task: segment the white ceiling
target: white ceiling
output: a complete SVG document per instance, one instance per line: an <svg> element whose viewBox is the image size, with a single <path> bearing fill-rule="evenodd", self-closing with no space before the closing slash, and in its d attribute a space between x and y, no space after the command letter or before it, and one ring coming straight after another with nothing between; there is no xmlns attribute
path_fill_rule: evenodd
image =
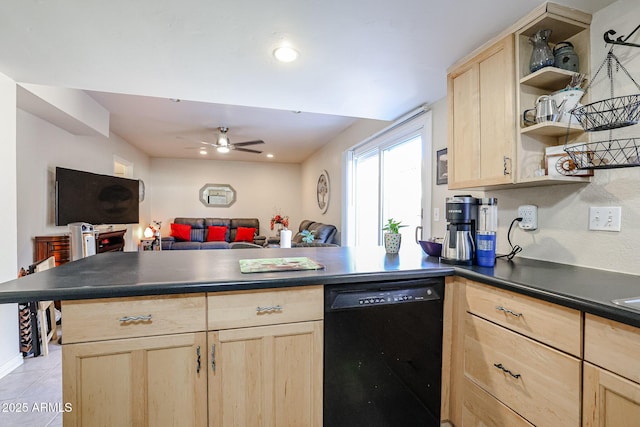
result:
<svg viewBox="0 0 640 427"><path fill-rule="evenodd" d="M78 0L56 1L34 0L1 0L0 5L0 72L16 81L85 90L111 112L111 131L154 157L202 157L192 147L199 146L198 139L214 140L211 130L219 126L228 126L231 142L262 139L266 144L252 147L275 154L273 161L300 162L354 122L354 118L392 120L418 106L446 96L446 68L500 32L543 2L539 0L461 0L447 1L421 0L151 0ZM301 52L298 61L288 64L278 63L272 56L273 48L287 42ZM613 2L609 0L559 0L563 4L592 13ZM241 160L267 160L261 155L233 152L226 157Z"/></svg>

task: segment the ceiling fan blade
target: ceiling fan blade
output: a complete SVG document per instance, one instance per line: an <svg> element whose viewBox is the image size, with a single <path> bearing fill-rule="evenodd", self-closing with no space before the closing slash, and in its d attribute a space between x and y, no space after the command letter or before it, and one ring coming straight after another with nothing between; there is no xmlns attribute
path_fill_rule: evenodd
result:
<svg viewBox="0 0 640 427"><path fill-rule="evenodd" d="M237 151L240 151L254 153L259 154L263 152L261 151L250 149L236 147L232 148Z"/></svg>
<svg viewBox="0 0 640 427"><path fill-rule="evenodd" d="M233 143L232 145L239 146L244 146L260 144L264 144L264 141L260 140L253 140L255 141L250 141L237 143Z"/></svg>

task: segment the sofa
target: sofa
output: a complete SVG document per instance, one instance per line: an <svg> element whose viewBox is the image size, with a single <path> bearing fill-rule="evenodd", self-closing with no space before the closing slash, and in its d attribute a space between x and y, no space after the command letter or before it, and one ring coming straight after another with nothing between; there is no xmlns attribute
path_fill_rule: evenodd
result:
<svg viewBox="0 0 640 427"><path fill-rule="evenodd" d="M171 223L171 236L162 236L162 250L193 250L216 249L228 249L261 248L265 246L266 236L260 236L259 220L255 218L198 218L178 217ZM255 229L252 233L250 229Z"/></svg>
<svg viewBox="0 0 640 427"><path fill-rule="evenodd" d="M340 246L340 238L339 233L334 225L325 224L309 220L303 220L298 227L298 231L292 238L291 247L331 247ZM313 233L314 239L312 243L307 243L303 242L303 237L302 233L305 229ZM274 238L270 237L267 244L269 246L279 246L279 237Z"/></svg>

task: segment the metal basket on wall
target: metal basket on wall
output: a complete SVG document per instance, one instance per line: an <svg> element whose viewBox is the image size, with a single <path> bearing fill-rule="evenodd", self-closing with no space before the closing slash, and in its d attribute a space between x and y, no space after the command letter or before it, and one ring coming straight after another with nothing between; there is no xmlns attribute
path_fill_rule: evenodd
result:
<svg viewBox="0 0 640 427"><path fill-rule="evenodd" d="M612 130L635 125L640 121L640 87L614 54L612 48L585 90L585 93L602 68L606 65L610 84L610 98L605 99L575 108L571 113L577 120L586 132L609 131L609 137L605 140L580 144L565 145L564 149L577 169L609 169L636 166L640 166L640 138L613 138ZM614 96L614 75L615 71L623 71L628 78L634 83L639 93L625 96ZM567 143L569 133L568 129L567 134Z"/></svg>

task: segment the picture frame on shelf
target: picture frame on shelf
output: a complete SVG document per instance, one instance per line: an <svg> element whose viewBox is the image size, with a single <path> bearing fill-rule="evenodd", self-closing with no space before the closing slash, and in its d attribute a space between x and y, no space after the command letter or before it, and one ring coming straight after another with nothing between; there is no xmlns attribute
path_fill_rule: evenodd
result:
<svg viewBox="0 0 640 427"><path fill-rule="evenodd" d="M448 184L448 165L447 148L436 151L436 185Z"/></svg>

